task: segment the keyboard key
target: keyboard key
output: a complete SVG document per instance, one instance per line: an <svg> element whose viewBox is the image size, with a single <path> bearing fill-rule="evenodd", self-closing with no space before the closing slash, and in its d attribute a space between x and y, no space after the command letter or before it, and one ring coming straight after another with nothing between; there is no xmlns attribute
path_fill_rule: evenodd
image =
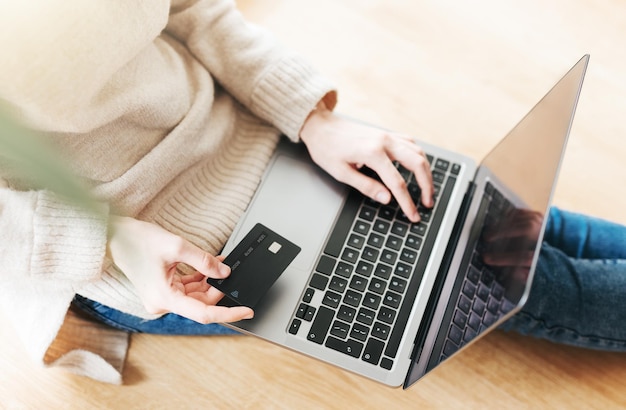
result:
<svg viewBox="0 0 626 410"><path fill-rule="evenodd" d="M343 252L342 253L341 258L342 260L353 264L357 262L358 256L358 251L356 251L350 248L345 248Z"/></svg>
<svg viewBox="0 0 626 410"><path fill-rule="evenodd" d="M479 299L475 299L473 304L472 309L476 314L482 317L486 307L486 305L483 301Z"/></svg>
<svg viewBox="0 0 626 410"><path fill-rule="evenodd" d="M462 341L463 335L463 331L453 324L450 327L449 331L448 336L455 344L460 345Z"/></svg>
<svg viewBox="0 0 626 410"><path fill-rule="evenodd" d="M381 235L375 233L371 233L368 239L368 245L381 249L384 243L384 237Z"/></svg>
<svg viewBox="0 0 626 410"><path fill-rule="evenodd" d="M398 263L394 271L394 274L404 278L408 278L411 274L412 269L409 265L402 263Z"/></svg>
<svg viewBox="0 0 626 410"><path fill-rule="evenodd" d="M493 325L497 320L498 318L499 317L495 315L488 311L486 311L483 320L483 324L488 327L489 326Z"/></svg>
<svg viewBox="0 0 626 410"><path fill-rule="evenodd" d="M380 367L381 367L387 370L391 370L393 366L393 360L390 359L386 357L383 357L382 361L381 359Z"/></svg>
<svg viewBox="0 0 626 410"><path fill-rule="evenodd" d="M339 293L343 293L343 292L347 287L348 283L346 279L336 276L332 276L329 286L329 289L333 290Z"/></svg>
<svg viewBox="0 0 626 410"><path fill-rule="evenodd" d="M379 361L383 351L384 347L384 343L376 339L370 338L367 343L364 350L362 358L365 361L374 365L377 365Z"/></svg>
<svg viewBox="0 0 626 410"><path fill-rule="evenodd" d="M405 245L410 248L417 250L421 247L422 240L419 236L409 235L406 240Z"/></svg>
<svg viewBox="0 0 626 410"><path fill-rule="evenodd" d="M315 273L316 274L313 274L312 278L309 284L312 287L321 290L325 290L326 286L328 282L328 278L319 274Z"/></svg>
<svg viewBox="0 0 626 410"><path fill-rule="evenodd" d="M304 318L304 317L309 306L303 303L301 303L298 308L297 312L296 313L296 317L301 319Z"/></svg>
<svg viewBox="0 0 626 410"><path fill-rule="evenodd" d="M352 328L351 332L350 333L350 337L361 341L365 341L367 337L369 332L369 328L358 323L355 323Z"/></svg>
<svg viewBox="0 0 626 410"><path fill-rule="evenodd" d="M430 221L432 214L432 209L428 209L422 208L420 207L418 211L418 212L420 216L421 222L426 223L427 223Z"/></svg>
<svg viewBox="0 0 626 410"><path fill-rule="evenodd" d="M417 183L413 182L412 182L407 185L407 189L410 196L412 200L415 204L419 204L421 196L421 189Z"/></svg>
<svg viewBox="0 0 626 410"><path fill-rule="evenodd" d="M388 324L392 324L395 318L396 312L393 310L384 306L382 306L377 316L377 320L379 320L383 322Z"/></svg>
<svg viewBox="0 0 626 410"><path fill-rule="evenodd" d="M489 299L487 303L487 310L492 313L495 314L497 314L499 309L500 303L500 301L499 301L492 296L493 297L489 297Z"/></svg>
<svg viewBox="0 0 626 410"><path fill-rule="evenodd" d="M371 310L364 308L362 308L358 311L356 319L357 321L367 325L371 325L373 323L375 316L375 312Z"/></svg>
<svg viewBox="0 0 626 410"><path fill-rule="evenodd" d="M477 269L472 266L470 266L467 275L467 277L470 281L472 283L475 285L478 285L481 273Z"/></svg>
<svg viewBox="0 0 626 410"><path fill-rule="evenodd" d="M365 237L360 235L355 234L351 234L348 240L348 245L352 247L357 249L361 249L363 246L365 242Z"/></svg>
<svg viewBox="0 0 626 410"><path fill-rule="evenodd" d="M419 223L411 225L410 228L410 232L415 234L419 236L424 236L426 232L428 226L424 223L420 222Z"/></svg>
<svg viewBox="0 0 626 410"><path fill-rule="evenodd" d="M362 261L361 260L358 264L355 272L361 275L369 277L372 273L374 268L374 265L368 262Z"/></svg>
<svg viewBox="0 0 626 410"><path fill-rule="evenodd" d="M293 320L289 328L289 333L294 335L297 334L301 324L301 320L297 319L293 319Z"/></svg>
<svg viewBox="0 0 626 410"><path fill-rule="evenodd" d="M338 307L341 300L341 296L340 295L336 293L331 291L327 291L324 296L322 303L332 308L334 308Z"/></svg>
<svg viewBox="0 0 626 410"><path fill-rule="evenodd" d="M377 294L382 295L385 290L386 286L386 282L380 279L375 277L376 278L372 278L368 287L368 290Z"/></svg>
<svg viewBox="0 0 626 410"><path fill-rule="evenodd" d="M462 293L470 299L473 299L476 291L476 286L469 281L466 280L463 285Z"/></svg>
<svg viewBox="0 0 626 410"><path fill-rule="evenodd" d="M397 259L398 255L398 253L392 251L387 249L386 249L382 252L380 260L390 265L394 265Z"/></svg>
<svg viewBox="0 0 626 410"><path fill-rule="evenodd" d="M467 321L467 323L468 327L474 329L476 332L479 328L481 323L481 317L476 314L477 313L471 312Z"/></svg>
<svg viewBox="0 0 626 410"><path fill-rule="evenodd" d="M329 336L327 341L325 345L330 348L337 351L341 352L356 358L360 357L361 352L363 349L363 344L359 342L350 339L343 341L334 337Z"/></svg>
<svg viewBox="0 0 626 410"><path fill-rule="evenodd" d="M390 206L385 206L380 208L378 212L378 216L383 219L391 221L392 219L393 221L396 212L395 208L389 207Z"/></svg>
<svg viewBox="0 0 626 410"><path fill-rule="evenodd" d="M315 290L311 288L307 288L303 297L303 302L308 303L312 300L313 296L314 296Z"/></svg>
<svg viewBox="0 0 626 410"><path fill-rule="evenodd" d="M345 339L348 335L350 329L350 325L347 324L337 320L333 322L333 323L330 330L330 334L337 337L341 339Z"/></svg>
<svg viewBox="0 0 626 410"><path fill-rule="evenodd" d="M343 301L345 303L352 306L357 307L359 306L362 296L363 295L352 290L348 290L345 295Z"/></svg>
<svg viewBox="0 0 626 410"><path fill-rule="evenodd" d="M337 314L337 318L349 323L351 323L354 319L356 314L356 310L355 309L351 307L346 305L342 305L339 310Z"/></svg>
<svg viewBox="0 0 626 410"><path fill-rule="evenodd" d="M374 224L373 226L373 230L379 233L383 234L387 234L390 228L390 223L386 221L379 219L377 219Z"/></svg>
<svg viewBox="0 0 626 410"><path fill-rule="evenodd" d="M331 274L334 268L336 261L335 259L330 257L326 255L322 255L316 269L316 271L324 274L327 275L327 276Z"/></svg>
<svg viewBox="0 0 626 410"><path fill-rule="evenodd" d="M380 322L375 322L372 328L371 334L373 336L383 340L385 340L389 337L390 331L391 330L389 326Z"/></svg>
<svg viewBox="0 0 626 410"><path fill-rule="evenodd" d="M367 293L366 293L363 301L363 305L374 310L377 310L378 306L379 306L381 301L381 297L370 292L369 292Z"/></svg>
<svg viewBox="0 0 626 410"><path fill-rule="evenodd" d="M349 287L356 290L361 291L361 292L365 290L367 286L367 279L363 277L356 275L354 275L351 280L350 283Z"/></svg>
<svg viewBox="0 0 626 410"><path fill-rule="evenodd" d="M387 292L382 303L393 308L398 308L401 302L401 296L393 292Z"/></svg>
<svg viewBox="0 0 626 410"><path fill-rule="evenodd" d="M461 295L458 304L458 306L464 313L469 314L471 307L471 300L466 297L467 296Z"/></svg>
<svg viewBox="0 0 626 410"><path fill-rule="evenodd" d="M407 282L407 281L398 277L394 277L389 284L389 289L399 293L402 294L406 288Z"/></svg>
<svg viewBox="0 0 626 410"><path fill-rule="evenodd" d="M496 282L493 286L492 291L492 295L496 300L501 301L504 296L504 289L500 284Z"/></svg>
<svg viewBox="0 0 626 410"><path fill-rule="evenodd" d="M445 172L446 171L448 170L450 164L449 161L441 159L437 159L435 163L434 167Z"/></svg>
<svg viewBox="0 0 626 410"><path fill-rule="evenodd" d="M353 228L354 232L364 235L367 235L370 229L371 225L371 224L364 221L358 220Z"/></svg>
<svg viewBox="0 0 626 410"><path fill-rule="evenodd" d="M378 263L374 271L374 275L378 277L380 277L384 279L388 279L390 277L392 268L391 267L381 263Z"/></svg>
<svg viewBox="0 0 626 410"><path fill-rule="evenodd" d="M445 179L445 174L439 171L435 170L432 173L433 182L436 183L443 184L443 183Z"/></svg>
<svg viewBox="0 0 626 410"><path fill-rule="evenodd" d="M458 349L458 345L457 347L452 341L448 339L445 343L444 345L443 354L448 357L455 353Z"/></svg>
<svg viewBox="0 0 626 410"><path fill-rule="evenodd" d="M395 221L397 222L394 222L391 228L391 233L401 237L404 237L408 231L408 224Z"/></svg>
<svg viewBox="0 0 626 410"><path fill-rule="evenodd" d="M359 217L365 220L370 222L374 220L376 213L375 209L370 207L364 206L359 213Z"/></svg>
<svg viewBox="0 0 626 410"><path fill-rule="evenodd" d="M332 320L334 316L334 311L323 306L318 309L318 312L312 324L306 339L318 344L322 344L327 334Z"/></svg>
<svg viewBox="0 0 626 410"><path fill-rule="evenodd" d="M345 262L339 261L335 270L335 274L342 276L347 278L351 276L354 266Z"/></svg>
<svg viewBox="0 0 626 410"><path fill-rule="evenodd" d="M452 166L451 171L450 169L451 174L456 175L458 175L460 171L461 167L459 164L455 163Z"/></svg>
<svg viewBox="0 0 626 410"><path fill-rule="evenodd" d="M361 255L362 258L370 262L374 262L378 261L379 251L373 248L369 247L365 247Z"/></svg>
<svg viewBox="0 0 626 410"><path fill-rule="evenodd" d="M398 251L401 249L403 243L402 239L396 236L392 235L390 235L384 245L388 248Z"/></svg>
<svg viewBox="0 0 626 410"><path fill-rule="evenodd" d="M413 264L416 262L417 258L417 252L414 251L406 248L404 248L400 254L400 260L401 260L409 264Z"/></svg>
<svg viewBox="0 0 626 410"><path fill-rule="evenodd" d="M460 310L456 310L454 313L453 319L453 323L457 325L458 327L462 329L466 327L467 321L467 316L464 312Z"/></svg>
<svg viewBox="0 0 626 410"><path fill-rule="evenodd" d="M471 328L469 328L469 327L465 329L463 340L466 344L473 340L477 335L477 332Z"/></svg>
<svg viewBox="0 0 626 410"><path fill-rule="evenodd" d="M490 288L485 285L482 282L478 287L476 294L482 301L487 302L490 295Z"/></svg>

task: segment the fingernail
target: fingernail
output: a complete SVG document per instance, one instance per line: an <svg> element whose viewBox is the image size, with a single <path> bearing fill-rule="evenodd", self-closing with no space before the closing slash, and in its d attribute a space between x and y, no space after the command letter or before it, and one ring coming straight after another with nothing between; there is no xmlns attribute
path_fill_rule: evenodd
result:
<svg viewBox="0 0 626 410"><path fill-rule="evenodd" d="M220 263L219 268L220 275L227 276L230 274L230 270L231 271L229 266L223 263Z"/></svg>
<svg viewBox="0 0 626 410"><path fill-rule="evenodd" d="M416 210L414 214L413 212L413 215L412 220L415 222L419 222L420 218L418 210L417 212Z"/></svg>
<svg viewBox="0 0 626 410"><path fill-rule="evenodd" d="M378 193L375 198L378 202L385 204L389 201L388 193L384 191L382 191Z"/></svg>
<svg viewBox="0 0 626 410"><path fill-rule="evenodd" d="M252 310L249 314L244 317L244 319L252 319L254 317L254 313Z"/></svg>

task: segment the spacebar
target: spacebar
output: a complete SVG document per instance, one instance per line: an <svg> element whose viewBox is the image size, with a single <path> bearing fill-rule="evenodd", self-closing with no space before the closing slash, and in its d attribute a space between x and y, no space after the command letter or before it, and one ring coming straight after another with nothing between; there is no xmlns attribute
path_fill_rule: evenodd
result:
<svg viewBox="0 0 626 410"><path fill-rule="evenodd" d="M424 271L431 254L435 240L454 186L456 179L450 176L447 180L439 201L438 207L431 222L431 225L416 265L411 279L398 314L397 320L393 327L385 352L388 357L395 358L410 314L415 302L415 298L422 280Z"/></svg>
<svg viewBox="0 0 626 410"><path fill-rule="evenodd" d="M356 191L352 190L348 196L325 248L324 253L334 257L338 257L341 251L359 209L362 198L362 195Z"/></svg>

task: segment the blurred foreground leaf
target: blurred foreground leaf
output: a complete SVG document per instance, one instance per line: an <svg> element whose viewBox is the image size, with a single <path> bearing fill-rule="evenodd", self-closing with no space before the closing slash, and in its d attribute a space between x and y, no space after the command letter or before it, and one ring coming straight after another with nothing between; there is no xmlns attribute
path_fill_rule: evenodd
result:
<svg viewBox="0 0 626 410"><path fill-rule="evenodd" d="M0 164L5 164L20 177L32 182L38 187L46 188L68 199L78 205L95 212L99 209L96 202L89 194L87 190L59 159L59 157L43 138L22 126L8 115L1 105L0 107Z"/></svg>

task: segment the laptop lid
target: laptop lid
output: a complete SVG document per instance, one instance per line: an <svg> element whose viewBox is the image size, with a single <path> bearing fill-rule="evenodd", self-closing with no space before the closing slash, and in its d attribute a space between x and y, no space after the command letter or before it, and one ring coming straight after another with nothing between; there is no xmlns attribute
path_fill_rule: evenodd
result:
<svg viewBox="0 0 626 410"><path fill-rule="evenodd" d="M425 324L418 334L412 367L403 386L408 387L446 358L481 337L520 310L528 297L540 249L546 222L545 218L552 200L557 178L590 55L585 55L533 108L483 160L477 170L474 189L468 201L467 213L456 243L464 245L449 248L450 263L441 270L438 284L429 303L433 317L429 325ZM492 323L467 337L466 331L451 323L455 307L462 296L459 289L469 269L470 261L477 248L481 250L483 263L491 263L497 274L508 304L506 308L499 308ZM489 217L483 215L485 204L484 196L491 193L494 187L512 204L498 215ZM457 350L444 352L449 330L461 331ZM535 226L522 232L514 230L513 223L521 218L533 218L533 223L524 226Z"/></svg>

